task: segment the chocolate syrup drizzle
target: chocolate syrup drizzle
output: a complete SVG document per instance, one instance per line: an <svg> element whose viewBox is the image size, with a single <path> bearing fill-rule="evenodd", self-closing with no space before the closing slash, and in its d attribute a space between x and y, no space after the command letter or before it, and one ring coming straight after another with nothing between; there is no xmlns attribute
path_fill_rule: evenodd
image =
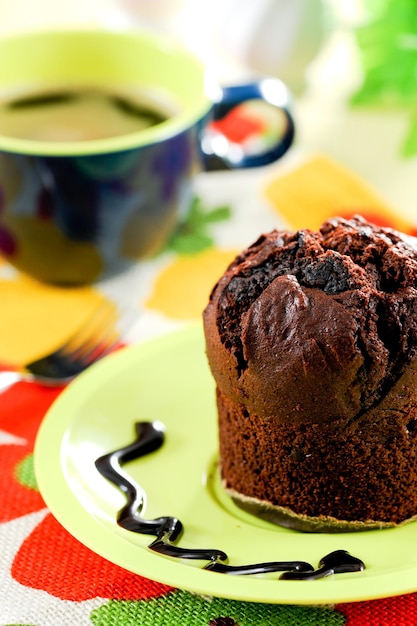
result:
<svg viewBox="0 0 417 626"><path fill-rule="evenodd" d="M233 575L264 574L274 572L283 572L279 579L292 580L315 580L334 574L362 571L365 567L364 563L344 550L337 550L325 556L320 560L318 570L305 561L277 561L237 566L227 565L228 557L224 551L216 549L182 548L176 544L183 532L183 526L180 520L174 517L166 516L151 520L144 519L140 514L146 504L146 492L121 468L124 464L158 450L164 442L164 426L159 422L139 422L135 424L136 438L131 444L104 455L96 460L95 465L100 474L119 488L126 495L127 503L117 514L117 522L121 527L136 533L156 536L155 540L147 546L150 550L170 557L208 561L203 569Z"/></svg>

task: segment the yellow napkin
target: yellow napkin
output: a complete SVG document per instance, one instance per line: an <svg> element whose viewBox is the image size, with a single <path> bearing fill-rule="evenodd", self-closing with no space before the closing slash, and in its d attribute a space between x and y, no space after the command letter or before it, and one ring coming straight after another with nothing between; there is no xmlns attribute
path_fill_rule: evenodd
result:
<svg viewBox="0 0 417 626"><path fill-rule="evenodd" d="M293 229L309 228L315 230L327 219L334 216L351 217L355 214L361 214L370 221L379 225L390 226L404 232L411 232L411 225L403 219L367 184L358 176L343 166L324 155L315 155L286 175L274 177L266 183L265 190L266 197L278 214L286 220Z"/></svg>
<svg viewBox="0 0 417 626"><path fill-rule="evenodd" d="M201 319L202 312L208 302L210 293L216 282L224 272L229 264L240 251L236 248L222 249L211 248L190 256L178 256L165 268L161 271L154 282L151 294L144 303L146 307L160 312L173 320L186 320Z"/></svg>
<svg viewBox="0 0 417 626"><path fill-rule="evenodd" d="M43 284L21 274L9 278L0 278L0 364L22 365L40 357L58 347L85 323L94 310L103 299L102 295L91 287L71 288L61 288Z"/></svg>

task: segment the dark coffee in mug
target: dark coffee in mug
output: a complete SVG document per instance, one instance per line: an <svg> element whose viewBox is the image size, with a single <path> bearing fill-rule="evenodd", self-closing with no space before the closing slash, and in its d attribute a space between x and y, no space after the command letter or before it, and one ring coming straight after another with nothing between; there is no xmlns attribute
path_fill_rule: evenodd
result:
<svg viewBox="0 0 417 626"><path fill-rule="evenodd" d="M137 132L164 122L176 112L173 104L164 97L155 98L151 93L128 91L112 91L102 88L81 86L75 87L22 93L12 98L0 99L0 135L35 141L60 142L73 142L88 141L120 136Z"/></svg>

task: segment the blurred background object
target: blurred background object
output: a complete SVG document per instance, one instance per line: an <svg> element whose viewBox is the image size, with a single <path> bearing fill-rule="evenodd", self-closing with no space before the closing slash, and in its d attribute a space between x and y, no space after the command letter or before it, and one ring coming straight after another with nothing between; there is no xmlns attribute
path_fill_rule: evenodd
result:
<svg viewBox="0 0 417 626"><path fill-rule="evenodd" d="M216 35L218 45L233 58L256 74L276 76L284 80L295 93L299 93L305 87L306 68L316 55L322 44L325 31L325 12L322 0L247 0L227 0L224 4L223 15L219 23Z"/></svg>
<svg viewBox="0 0 417 626"><path fill-rule="evenodd" d="M403 110L407 116L408 124L400 147L401 155L407 158L417 155L417 2L413 0L363 0L364 16L363 22L356 30L356 37L363 76L363 81L354 94L351 101L354 106L374 106Z"/></svg>
<svg viewBox="0 0 417 626"><path fill-rule="evenodd" d="M118 7L118 3L111 0L90 0L86 1L78 0L12 0L0 0L0 33L32 30L69 25L90 26L99 24L117 27L126 22Z"/></svg>
<svg viewBox="0 0 417 626"><path fill-rule="evenodd" d="M220 77L227 80L249 74L274 76L283 79L293 91L298 91L304 87L306 68L319 50L322 43L325 29L325 8L322 0L229 0L212 0L208 2L193 2L189 0L158 0L150 3L145 0L119 0L119 5L137 25L163 29L180 37L215 70Z"/></svg>

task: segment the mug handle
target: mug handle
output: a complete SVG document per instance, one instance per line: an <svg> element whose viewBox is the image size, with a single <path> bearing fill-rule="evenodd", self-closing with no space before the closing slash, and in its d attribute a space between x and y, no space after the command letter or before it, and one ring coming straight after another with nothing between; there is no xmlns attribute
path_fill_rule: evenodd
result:
<svg viewBox="0 0 417 626"><path fill-rule="evenodd" d="M205 125L200 143L203 155L204 169L208 171L212 170L250 168L264 165L274 162L286 152L293 142L295 134L295 124L290 110L291 100L290 91L282 81L276 78L264 78L256 82L240 85L233 85L220 88L220 96L214 104L209 122ZM285 128L279 140L265 151L255 154L245 154L243 147L229 141L218 132L214 133L210 128L210 122L221 120L237 106L249 100L262 100L277 108L283 112L285 119Z"/></svg>

